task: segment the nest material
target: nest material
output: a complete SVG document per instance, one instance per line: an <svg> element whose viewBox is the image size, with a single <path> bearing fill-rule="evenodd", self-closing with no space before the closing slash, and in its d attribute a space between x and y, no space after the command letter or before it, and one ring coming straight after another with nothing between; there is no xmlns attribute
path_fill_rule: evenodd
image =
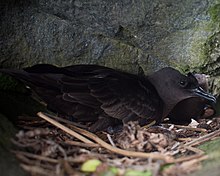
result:
<svg viewBox="0 0 220 176"><path fill-rule="evenodd" d="M215 137L220 135L220 118L214 118L211 120L202 120L196 127L184 126L177 126L170 124L164 124L163 127L156 127L142 128L133 121L125 125L122 132L111 135L103 132L96 135L72 125L68 122L58 123L59 117L55 120L48 117L42 113L37 114L46 120L39 119L34 121L21 119L19 125L21 129L13 140L14 144L18 146L18 150L14 151L15 155L20 159L22 167L32 175L85 175L81 168L82 164L91 159L98 159L102 163L94 170L93 175L99 175L110 172L113 168L117 168L115 175L124 175L130 169L142 172L150 171L152 175L162 175L167 176L175 174L178 175L190 173L200 167L200 161L206 158L203 151L194 147ZM164 169L160 169L165 165L172 163L171 167Z"/></svg>

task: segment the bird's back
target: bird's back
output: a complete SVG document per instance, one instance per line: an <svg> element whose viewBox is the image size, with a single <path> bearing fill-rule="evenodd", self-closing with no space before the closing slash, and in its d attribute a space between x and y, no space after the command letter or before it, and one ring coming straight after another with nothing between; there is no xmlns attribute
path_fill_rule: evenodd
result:
<svg viewBox="0 0 220 176"><path fill-rule="evenodd" d="M161 108L162 104L161 100L152 84L148 81L146 77L142 77L101 66L93 65L77 65L65 67L57 67L46 64L41 64L26 68L22 70L1 69L0 72L3 72L15 77L22 81L34 90L47 104L49 109L64 115L73 116L75 120L82 121L97 121L100 115L109 116L109 117L119 119L125 122L132 120L154 119L160 121L162 112Z"/></svg>

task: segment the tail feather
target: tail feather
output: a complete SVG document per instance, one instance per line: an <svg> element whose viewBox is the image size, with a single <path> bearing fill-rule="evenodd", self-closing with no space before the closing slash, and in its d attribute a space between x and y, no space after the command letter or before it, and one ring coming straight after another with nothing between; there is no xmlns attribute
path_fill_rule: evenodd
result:
<svg viewBox="0 0 220 176"><path fill-rule="evenodd" d="M30 79L29 75L28 74L28 73L23 70L13 69L0 69L0 73L1 73L12 76L13 77L20 80L21 81L29 81Z"/></svg>
<svg viewBox="0 0 220 176"><path fill-rule="evenodd" d="M16 79L20 80L22 82L26 85L35 89L35 87L42 87L56 90L58 89L58 85L57 78L58 80L60 75L57 74L57 75L50 76L50 74L48 75L36 73L30 73L26 71L17 69L0 69L0 73L6 74L11 76L15 78Z"/></svg>

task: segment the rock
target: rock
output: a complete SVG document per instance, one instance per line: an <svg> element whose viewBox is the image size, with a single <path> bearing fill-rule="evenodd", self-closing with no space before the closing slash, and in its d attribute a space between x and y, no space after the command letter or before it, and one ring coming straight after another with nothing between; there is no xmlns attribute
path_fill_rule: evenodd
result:
<svg viewBox="0 0 220 176"><path fill-rule="evenodd" d="M166 1L160 0L152 1L148 0L142 1L141 0L135 1L126 0L118 1L99 1L95 0L89 1L70 0L62 1L48 0L26 1L4 0L1 12L2 26L0 30L2 41L0 47L1 52L0 61L0 67L23 67L33 65L37 63L48 63L62 66L80 63L104 65L125 70L136 73L140 71L149 72L160 68L169 65L173 66L183 71L187 71L192 70L208 72L204 67L208 68L213 59L207 49L211 47L209 41L219 30L219 21L218 14L220 5L213 0L194 0L178 1L174 0Z"/></svg>

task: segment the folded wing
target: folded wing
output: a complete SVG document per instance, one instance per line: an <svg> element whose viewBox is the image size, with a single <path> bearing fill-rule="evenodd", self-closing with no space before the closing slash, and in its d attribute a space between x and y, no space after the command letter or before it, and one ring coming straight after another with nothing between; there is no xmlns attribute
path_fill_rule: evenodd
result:
<svg viewBox="0 0 220 176"><path fill-rule="evenodd" d="M131 120L148 119L154 119L160 122L162 113L162 102L155 89L152 85L146 78L131 74L96 65L78 65L60 68L50 65L43 64L45 65L38 65L24 69L24 71L12 70L2 71L8 73L11 75L16 77L24 82L32 88L47 104L50 109L65 115L72 116L79 121L93 121L97 120L99 115L102 114L121 120L126 123Z"/></svg>

